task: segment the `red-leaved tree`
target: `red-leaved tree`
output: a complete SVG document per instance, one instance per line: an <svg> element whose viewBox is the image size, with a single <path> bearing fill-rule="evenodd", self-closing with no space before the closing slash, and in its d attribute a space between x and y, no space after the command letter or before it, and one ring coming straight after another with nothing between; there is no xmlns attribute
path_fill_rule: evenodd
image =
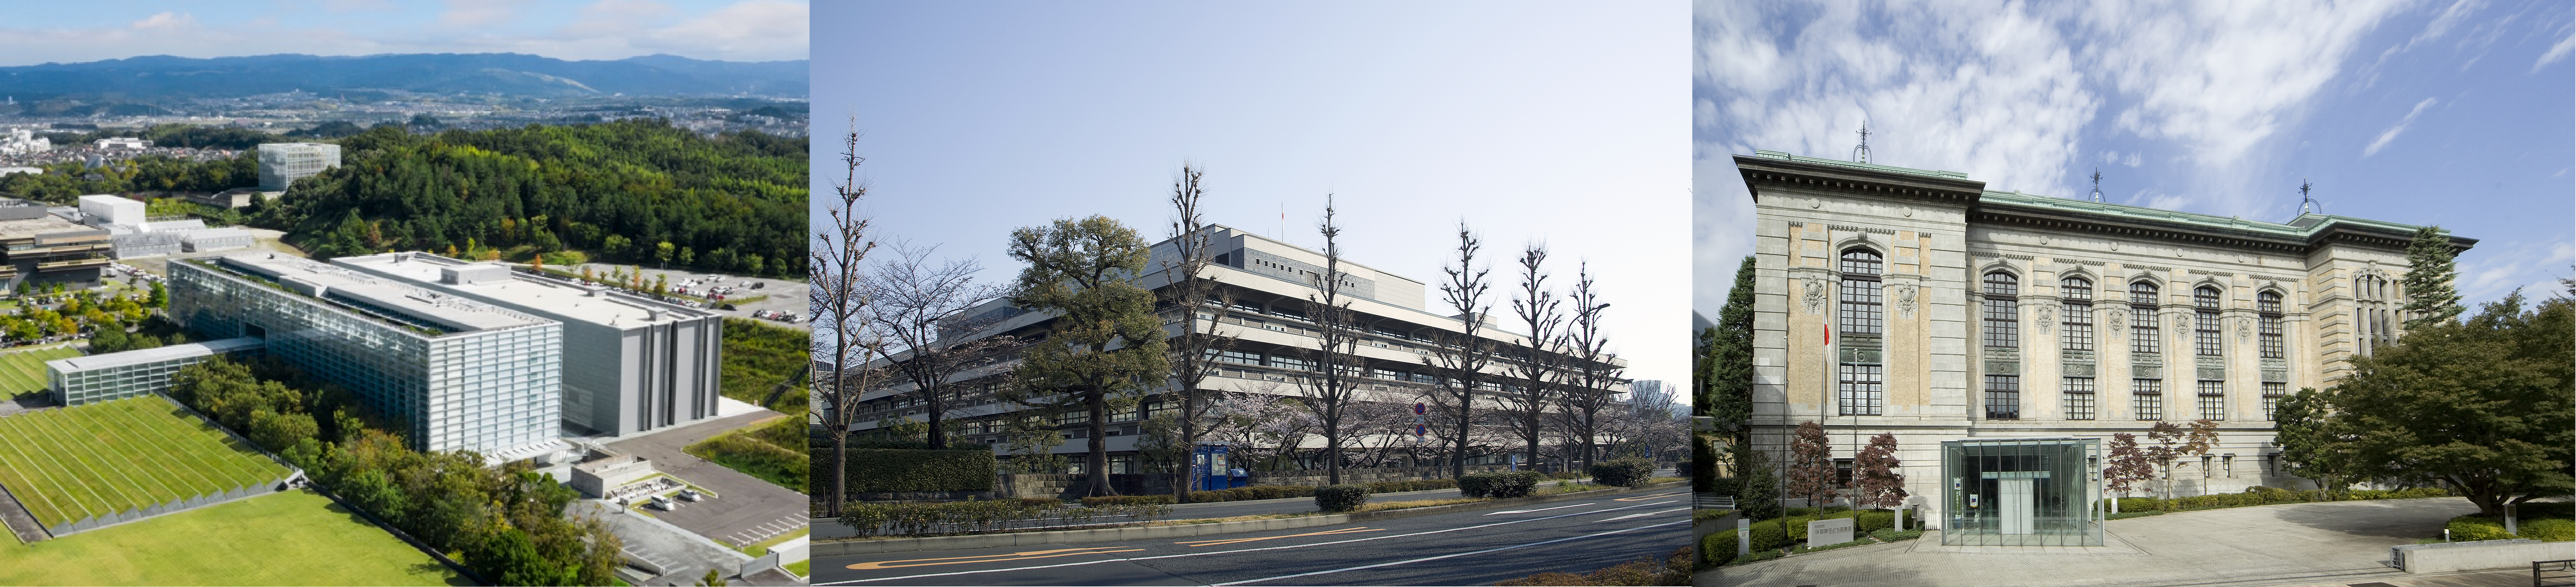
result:
<svg viewBox="0 0 2576 587"><path fill-rule="evenodd" d="M1823 499L1834 491L1837 472L1830 455L1830 448L1825 432L1820 424L1810 421L1798 425L1791 446L1791 456L1788 474L1788 494L1806 498L1809 507L1823 507Z"/></svg>
<svg viewBox="0 0 2576 587"><path fill-rule="evenodd" d="M2153 478L2155 459L2139 447L2136 435L2124 432L2114 434L2108 458L2102 473L2105 484L2108 489L2119 492L2124 496L2128 492L2141 489L2138 484ZM2113 500L2113 512L2118 512L2117 500Z"/></svg>
<svg viewBox="0 0 2576 587"><path fill-rule="evenodd" d="M1898 470L1901 464L1897 454L1897 442L1892 433L1882 433L1871 438L1868 445L1855 456L1854 463L1854 484L1857 488L1854 504L1864 508L1893 508L1902 504L1908 493L1904 488L1905 478Z"/></svg>

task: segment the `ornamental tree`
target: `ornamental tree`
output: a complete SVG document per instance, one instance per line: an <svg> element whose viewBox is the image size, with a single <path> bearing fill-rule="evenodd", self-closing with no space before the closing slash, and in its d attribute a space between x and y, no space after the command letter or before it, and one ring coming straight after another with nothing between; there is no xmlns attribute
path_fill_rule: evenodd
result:
<svg viewBox="0 0 2576 587"><path fill-rule="evenodd" d="M2328 392L2333 429L2353 431L2348 438L2328 439L2327 448L2344 450L2358 477L2440 485L2463 494L2487 516L2499 517L2504 506L2576 491L2568 466L2576 460L2576 376L2568 357L2576 356L2576 300L2555 297L2527 310L2519 290L2501 300L2483 305L2480 314L2465 321L2434 322L2408 331L2398 343L2372 355L2352 358L2353 372Z"/></svg>
<svg viewBox="0 0 2576 587"><path fill-rule="evenodd" d="M2454 258L2457 252L2446 232L2435 225L2418 228L2407 248L2409 268L2399 285L2408 302L2402 309L2406 318L2404 327L2411 330L2430 324L2450 321L2466 309L2460 304L2461 296L2452 285L2458 275Z"/></svg>
<svg viewBox="0 0 2576 587"><path fill-rule="evenodd" d="M2122 432L2114 434L2108 458L2102 473L2107 488L2124 494L2141 489L2138 484L2153 478L2155 460L2147 451L2141 450L2134 434ZM2113 511L2117 511L2116 500Z"/></svg>
<svg viewBox="0 0 2576 587"><path fill-rule="evenodd" d="M1897 454L1897 442L1892 433L1882 433L1871 438L1868 445L1855 456L1854 463L1854 483L1859 491L1854 500L1857 505L1868 508L1892 508L1901 504L1908 494L1904 487L1905 477L1897 471L1901 464Z"/></svg>
<svg viewBox="0 0 2576 587"><path fill-rule="evenodd" d="M1827 438L1821 425L1813 420L1799 424L1790 447L1787 495L1804 497L1809 507L1822 507L1824 499L1835 491L1836 472Z"/></svg>

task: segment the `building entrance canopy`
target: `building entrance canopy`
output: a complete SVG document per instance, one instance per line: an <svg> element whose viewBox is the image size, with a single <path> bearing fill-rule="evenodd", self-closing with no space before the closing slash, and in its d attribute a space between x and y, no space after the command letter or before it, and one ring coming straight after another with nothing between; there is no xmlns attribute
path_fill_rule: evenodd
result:
<svg viewBox="0 0 2576 587"><path fill-rule="evenodd" d="M1943 545L2068 546L2102 546L2105 540L2098 505L2100 501L2100 439L2083 438L2047 438L1944 441L1942 447L1945 510L1950 514L1941 532Z"/></svg>

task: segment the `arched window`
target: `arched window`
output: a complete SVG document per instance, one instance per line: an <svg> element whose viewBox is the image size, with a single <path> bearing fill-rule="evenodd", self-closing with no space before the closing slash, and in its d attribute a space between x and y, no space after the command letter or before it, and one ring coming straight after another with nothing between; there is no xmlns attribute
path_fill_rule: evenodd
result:
<svg viewBox="0 0 2576 587"><path fill-rule="evenodd" d="M2257 298L2259 348L2260 358L2277 359L2285 358L2285 351L2282 339L2281 317L2282 313L2282 298L2281 293L2269 290L2258 293Z"/></svg>
<svg viewBox="0 0 2576 587"><path fill-rule="evenodd" d="M2094 351L2094 342L2092 300L2092 282L2080 277L2069 277L2062 280L2060 290L2063 307L2063 319L2061 340L2063 349L2069 351Z"/></svg>
<svg viewBox="0 0 2576 587"><path fill-rule="evenodd" d="M1983 295L1984 346L1998 348L2018 348L2017 278L2008 273L1998 271L1985 274L1983 281Z"/></svg>
<svg viewBox="0 0 2576 587"><path fill-rule="evenodd" d="M1876 338L1884 333L1884 310L1881 278L1883 258L1877 253L1863 247L1845 250L1840 258L1841 280L1839 286L1838 322L1845 351L1839 367L1838 412L1842 415L1882 415L1884 401L1884 363L1879 363Z"/></svg>
<svg viewBox="0 0 2576 587"><path fill-rule="evenodd" d="M2195 347L2197 356L2221 356L2222 340L2218 315L2220 307L2220 292L2214 287L2203 286L2194 290L2195 324Z"/></svg>
<svg viewBox="0 0 2576 587"><path fill-rule="evenodd" d="M2138 281L2130 284L2129 297L2132 352L2141 353L2161 353L2160 330L2156 317L2159 289L2152 282Z"/></svg>

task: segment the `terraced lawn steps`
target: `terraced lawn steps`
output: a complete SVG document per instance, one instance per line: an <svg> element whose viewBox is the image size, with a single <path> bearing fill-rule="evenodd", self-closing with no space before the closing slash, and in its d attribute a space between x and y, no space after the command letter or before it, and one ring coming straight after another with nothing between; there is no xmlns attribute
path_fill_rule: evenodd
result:
<svg viewBox="0 0 2576 587"><path fill-rule="evenodd" d="M24 393L45 391L50 385L44 363L51 360L83 356L78 350L66 345L32 349L0 352L0 396L10 396Z"/></svg>
<svg viewBox="0 0 2576 587"><path fill-rule="evenodd" d="M49 536L58 537L112 525L272 492L293 470L162 396L152 395L65 408L45 409L0 417L0 482Z"/></svg>
<svg viewBox="0 0 2576 587"><path fill-rule="evenodd" d="M262 495L25 545L0 540L0 585L473 585L426 554L316 493L299 490Z"/></svg>

